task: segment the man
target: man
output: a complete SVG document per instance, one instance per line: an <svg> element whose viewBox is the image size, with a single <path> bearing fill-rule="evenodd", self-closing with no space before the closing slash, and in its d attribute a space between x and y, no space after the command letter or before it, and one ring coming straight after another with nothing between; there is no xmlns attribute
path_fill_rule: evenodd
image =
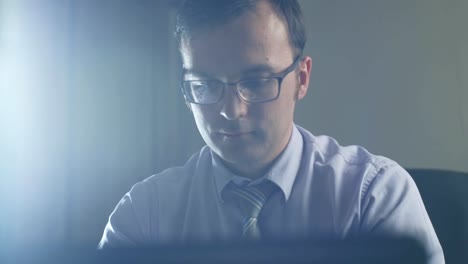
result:
<svg viewBox="0 0 468 264"><path fill-rule="evenodd" d="M240 239L272 239L308 237L344 238L364 234L387 234L412 236L423 244L433 263L444 263L442 250L415 184L406 171L393 161L381 156L376 156L357 146L341 147L334 139L324 136L317 137L293 123L294 105L307 94L312 66L312 58L301 55L305 44L305 33L298 1L276 0L191 0L182 2L178 11L177 32L183 64L182 89L199 131L207 145L194 155L183 167L171 168L138 183L125 195L111 215L99 247L130 246L187 241L222 241Z"/></svg>

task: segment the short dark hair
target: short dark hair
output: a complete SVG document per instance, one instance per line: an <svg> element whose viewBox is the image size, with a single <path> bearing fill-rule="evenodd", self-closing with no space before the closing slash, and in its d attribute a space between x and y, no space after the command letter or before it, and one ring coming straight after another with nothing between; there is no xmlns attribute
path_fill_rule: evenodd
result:
<svg viewBox="0 0 468 264"><path fill-rule="evenodd" d="M243 14L249 10L254 10L259 0L183 0L178 3L176 14L176 22L175 35L180 47L182 40L193 36L195 32L218 25L226 24ZM265 0L270 3L274 10L276 10L277 14L285 23L287 27L290 41L296 56L302 54L306 41L306 36L302 12L299 4L297 0Z"/></svg>

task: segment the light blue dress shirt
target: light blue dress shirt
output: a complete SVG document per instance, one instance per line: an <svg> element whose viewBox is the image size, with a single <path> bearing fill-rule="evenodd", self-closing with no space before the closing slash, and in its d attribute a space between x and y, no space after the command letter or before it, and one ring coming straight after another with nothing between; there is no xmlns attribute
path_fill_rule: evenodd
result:
<svg viewBox="0 0 468 264"><path fill-rule="evenodd" d="M431 258L431 264L444 263L443 252L417 188L409 174L395 162L385 157L373 155L360 146L341 146L332 138L325 136L315 136L299 126L294 126L290 140L286 148L266 175L254 181L234 174L224 167L217 156L206 145L182 167L170 168L134 185L118 204L110 216L98 247L134 246L185 241L213 241L238 239L242 232L242 216L238 206L222 201L223 190L229 182L239 185L253 185L269 180L277 185L278 189L266 203L259 218L263 238L299 238L303 237L342 238L365 234L386 234L411 236L420 241Z"/></svg>

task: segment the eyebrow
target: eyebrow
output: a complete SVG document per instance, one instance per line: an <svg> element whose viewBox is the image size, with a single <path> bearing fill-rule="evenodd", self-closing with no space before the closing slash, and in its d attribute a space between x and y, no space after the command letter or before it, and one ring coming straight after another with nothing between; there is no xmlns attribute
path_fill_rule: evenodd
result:
<svg viewBox="0 0 468 264"><path fill-rule="evenodd" d="M250 67L241 72L242 77L243 76L248 75L253 75L263 73L268 73L273 74L277 72L271 65L265 64L258 64Z"/></svg>
<svg viewBox="0 0 468 264"><path fill-rule="evenodd" d="M243 70L239 75L240 76L251 76L258 75L264 73L274 74L278 72L278 71L274 69L271 65L265 64L257 64L249 67ZM207 78L215 78L212 74L205 72L191 69L187 69L183 68L182 71L182 76L191 75Z"/></svg>
<svg viewBox="0 0 468 264"><path fill-rule="evenodd" d="M210 78L213 76L209 74L204 72L193 70L183 68L182 71L182 76L191 75L199 76L202 77L206 77Z"/></svg>

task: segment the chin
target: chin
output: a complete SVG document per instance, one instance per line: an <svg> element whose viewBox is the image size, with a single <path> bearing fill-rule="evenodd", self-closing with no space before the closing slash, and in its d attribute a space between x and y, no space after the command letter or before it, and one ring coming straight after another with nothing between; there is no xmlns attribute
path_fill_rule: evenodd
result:
<svg viewBox="0 0 468 264"><path fill-rule="evenodd" d="M253 146L248 146L244 148L239 146L235 146L227 147L223 147L217 148L217 151L214 151L225 161L234 164L250 164L253 162L259 161L265 154L262 155L261 151L257 148L253 148Z"/></svg>
<svg viewBox="0 0 468 264"><path fill-rule="evenodd" d="M263 140L260 138L250 135L243 138L228 140L224 137L215 134L210 137L210 141L206 141L211 149L221 158L225 161L234 164L248 164L253 162L257 162L265 158L267 154L265 150L266 149Z"/></svg>

